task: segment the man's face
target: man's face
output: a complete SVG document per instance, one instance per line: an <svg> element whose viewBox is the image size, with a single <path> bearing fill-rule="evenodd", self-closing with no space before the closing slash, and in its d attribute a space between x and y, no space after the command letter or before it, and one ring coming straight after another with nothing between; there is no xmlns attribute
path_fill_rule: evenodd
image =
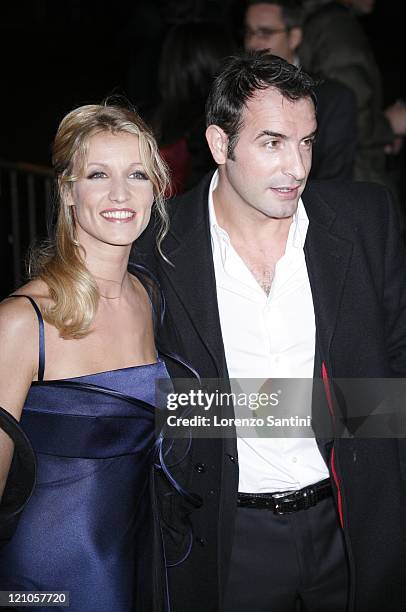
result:
<svg viewBox="0 0 406 612"><path fill-rule="evenodd" d="M292 63L294 62L295 51L300 41L301 35L301 31L299 28L287 29L282 16L282 8L278 5L272 4L260 3L248 7L245 17L245 48L254 50L269 49L273 53Z"/></svg>
<svg viewBox="0 0 406 612"><path fill-rule="evenodd" d="M234 152L233 159L227 158L224 164L220 166L220 172L229 198L235 205L236 215L248 215L252 218L261 220L265 217L281 219L290 217L295 213L299 198L303 191L311 168L312 147L316 125L314 102L309 98L292 101L283 97L277 89L270 87L265 90L259 91L250 99L243 112L243 123Z"/></svg>

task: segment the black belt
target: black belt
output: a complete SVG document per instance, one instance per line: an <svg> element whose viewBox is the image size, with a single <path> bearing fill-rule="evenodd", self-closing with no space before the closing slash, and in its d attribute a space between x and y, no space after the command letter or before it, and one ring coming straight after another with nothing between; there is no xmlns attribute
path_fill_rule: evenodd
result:
<svg viewBox="0 0 406 612"><path fill-rule="evenodd" d="M330 479L326 479L315 484L308 486L296 491L291 491L268 493L238 493L238 498L237 505L240 507L272 510L276 514L281 515L294 512L314 506L320 501L332 495L332 491Z"/></svg>

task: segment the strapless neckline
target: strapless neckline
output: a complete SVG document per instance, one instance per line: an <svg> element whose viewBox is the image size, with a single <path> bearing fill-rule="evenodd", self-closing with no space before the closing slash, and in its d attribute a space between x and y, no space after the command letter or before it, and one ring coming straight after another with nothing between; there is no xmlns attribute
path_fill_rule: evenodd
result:
<svg viewBox="0 0 406 612"><path fill-rule="evenodd" d="M32 381L32 385L41 385L44 383L48 384L64 382L65 381L72 381L81 380L86 378L107 375L113 373L121 373L130 372L135 370L139 370L143 368L151 368L164 365L163 359L158 359L157 361L153 363L136 365L91 373L86 374L84 375L74 376L63 378L38 380Z"/></svg>

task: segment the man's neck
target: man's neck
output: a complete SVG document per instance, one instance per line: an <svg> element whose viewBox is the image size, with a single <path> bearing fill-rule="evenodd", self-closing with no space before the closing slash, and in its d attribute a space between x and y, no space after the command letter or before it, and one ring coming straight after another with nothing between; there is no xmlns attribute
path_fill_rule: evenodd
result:
<svg viewBox="0 0 406 612"><path fill-rule="evenodd" d="M221 193L216 189L213 193L213 202L218 225L228 233L232 245L265 293L269 294L274 276L277 262L285 253L290 227L292 223L292 217L281 219L269 218L257 211L258 214L248 215L245 218L238 214L230 214L228 206L222 205Z"/></svg>
<svg viewBox="0 0 406 612"><path fill-rule="evenodd" d="M212 194L215 212L218 225L228 233L232 244L246 245L246 248L251 248L256 251L259 249L264 251L272 249L274 247L278 250L285 250L289 229L293 219L292 217L280 218L269 217L255 208L250 208L248 204L244 204L240 207L234 206L227 197L219 184Z"/></svg>

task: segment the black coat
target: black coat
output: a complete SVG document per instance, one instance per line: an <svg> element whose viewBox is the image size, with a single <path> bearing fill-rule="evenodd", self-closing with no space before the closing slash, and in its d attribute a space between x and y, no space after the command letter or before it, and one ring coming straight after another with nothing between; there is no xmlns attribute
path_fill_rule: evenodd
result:
<svg viewBox="0 0 406 612"><path fill-rule="evenodd" d="M397 224L387 191L376 184L316 182L308 184L302 196L309 220L305 254L313 298L316 323L315 377L321 377L323 361L329 377L381 377L406 376L406 266ZM319 447L329 467L335 487L336 502L341 508L351 574L351 610L358 612L404 611L406 604L406 450L403 441L388 439L353 439L318 440ZM192 191L170 202L172 222L170 231L163 244L163 249L171 264L152 254L149 229L137 242L132 258L152 268L158 277L166 300L166 314L160 337L160 345L185 357L206 378L228 377L218 311L207 207L209 175ZM221 609L221 600L231 549L238 482L238 462L236 439L194 439L191 461L183 475L190 489L203 497L203 507L191 512L194 540L191 552L184 562L169 570L169 583L173 612L214 612ZM329 413L325 395L318 408L321 420ZM174 375L185 376L184 372L171 370Z"/></svg>

